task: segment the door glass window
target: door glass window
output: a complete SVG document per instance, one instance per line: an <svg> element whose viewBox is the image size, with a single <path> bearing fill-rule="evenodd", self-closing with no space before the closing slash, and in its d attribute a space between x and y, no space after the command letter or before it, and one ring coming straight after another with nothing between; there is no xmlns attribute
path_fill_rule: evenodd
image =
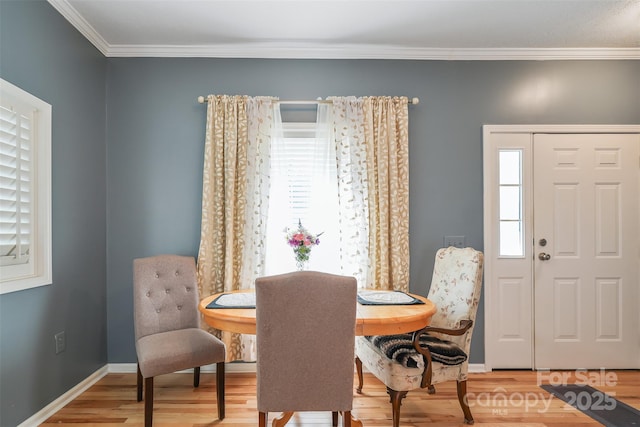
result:
<svg viewBox="0 0 640 427"><path fill-rule="evenodd" d="M524 247L523 242L524 234L523 213L522 150L514 149L499 150L499 220L500 224L499 235L499 252L500 256L524 257Z"/></svg>

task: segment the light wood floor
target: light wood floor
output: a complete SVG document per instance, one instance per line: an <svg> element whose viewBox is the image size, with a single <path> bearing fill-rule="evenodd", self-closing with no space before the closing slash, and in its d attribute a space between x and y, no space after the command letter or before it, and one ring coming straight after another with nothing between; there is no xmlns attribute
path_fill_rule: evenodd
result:
<svg viewBox="0 0 640 427"><path fill-rule="evenodd" d="M539 373L530 371L495 371L491 373L470 374L468 388L472 413L478 426L507 427L511 426L558 427L599 426L598 422L552 397L538 386ZM192 374L173 374L157 377L155 391L154 427L257 426L255 373L228 373L226 379L226 418L221 422L217 420L215 392L215 374L202 374L200 388L192 389ZM63 427L143 425L143 402L136 402L136 379L134 374L109 374L41 425ZM436 395L430 395L424 390L411 391L403 401L401 412L401 427L445 427L462 426L462 413L457 400L454 382L438 384ZM607 393L615 393L616 398L640 410L640 370L629 371L607 371L607 378L598 371L580 374L579 378L567 371L567 383L587 383ZM384 386L373 376L365 374L363 395L354 393L354 414L366 426L391 426L391 408ZM331 425L331 413L297 413L289 423L290 427ZM550 380L548 376L542 379L544 384ZM561 378L550 378L558 384ZM270 414L269 423L277 414Z"/></svg>

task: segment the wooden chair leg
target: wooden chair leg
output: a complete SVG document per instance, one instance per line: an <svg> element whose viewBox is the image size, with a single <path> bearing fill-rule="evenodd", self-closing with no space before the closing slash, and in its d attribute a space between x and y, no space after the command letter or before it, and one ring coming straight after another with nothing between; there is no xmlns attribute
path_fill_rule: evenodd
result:
<svg viewBox="0 0 640 427"><path fill-rule="evenodd" d="M200 377L200 367L195 367L194 369L194 373L193 384L194 388L198 388L199 387Z"/></svg>
<svg viewBox="0 0 640 427"><path fill-rule="evenodd" d="M387 387L387 392L390 396L390 401L392 405L392 411L393 427L399 427L400 417L400 412L401 402L403 398L407 395L408 391L396 391Z"/></svg>
<svg viewBox="0 0 640 427"><path fill-rule="evenodd" d="M137 364L137 400L138 402L142 401L142 392L143 388L142 384L143 382L143 378L140 369L139 364Z"/></svg>
<svg viewBox="0 0 640 427"><path fill-rule="evenodd" d="M356 390L358 394L362 394L363 380L363 374L362 361L357 357L356 356L355 361L356 369L358 377L358 386Z"/></svg>
<svg viewBox="0 0 640 427"><path fill-rule="evenodd" d="M259 412L259 427L266 427L267 421L267 413L263 412Z"/></svg>
<svg viewBox="0 0 640 427"><path fill-rule="evenodd" d="M467 395L466 380L462 381L457 381L457 391L458 399L464 414L464 422L471 425L475 423L471 413L470 408L467 401Z"/></svg>
<svg viewBox="0 0 640 427"><path fill-rule="evenodd" d="M337 411L333 411L332 414L332 425L333 427L337 427L338 423L338 413Z"/></svg>
<svg viewBox="0 0 640 427"><path fill-rule="evenodd" d="M219 421L225 419L225 362L220 362L216 364L216 392L217 396L218 416Z"/></svg>
<svg viewBox="0 0 640 427"><path fill-rule="evenodd" d="M144 386L145 390L145 396L144 411L145 427L152 427L153 407L153 377L145 378L145 382Z"/></svg>

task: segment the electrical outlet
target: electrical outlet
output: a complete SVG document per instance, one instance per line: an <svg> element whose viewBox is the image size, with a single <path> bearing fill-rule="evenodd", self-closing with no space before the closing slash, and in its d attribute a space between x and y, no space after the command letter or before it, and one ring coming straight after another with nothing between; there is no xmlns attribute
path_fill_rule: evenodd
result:
<svg viewBox="0 0 640 427"><path fill-rule="evenodd" d="M55 345L55 353L58 354L65 351L66 349L66 341L65 332L63 331L54 335Z"/></svg>
<svg viewBox="0 0 640 427"><path fill-rule="evenodd" d="M444 247L447 247L452 246L458 248L464 248L465 246L465 236L444 236Z"/></svg>

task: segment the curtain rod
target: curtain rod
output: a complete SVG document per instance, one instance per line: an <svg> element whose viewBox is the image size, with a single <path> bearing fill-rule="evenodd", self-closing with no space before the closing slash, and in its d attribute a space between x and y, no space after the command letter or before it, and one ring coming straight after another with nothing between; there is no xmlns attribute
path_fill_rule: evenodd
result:
<svg viewBox="0 0 640 427"><path fill-rule="evenodd" d="M324 104L332 104L332 101L328 100L323 100L320 98L316 100L280 100L274 101L279 104L298 105ZM419 104L419 97L413 97L408 100L408 103L415 105ZM204 104L208 100L203 96L198 96L197 100L199 104Z"/></svg>

